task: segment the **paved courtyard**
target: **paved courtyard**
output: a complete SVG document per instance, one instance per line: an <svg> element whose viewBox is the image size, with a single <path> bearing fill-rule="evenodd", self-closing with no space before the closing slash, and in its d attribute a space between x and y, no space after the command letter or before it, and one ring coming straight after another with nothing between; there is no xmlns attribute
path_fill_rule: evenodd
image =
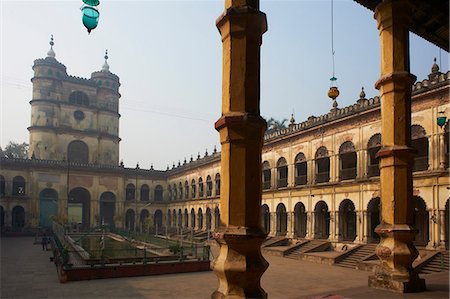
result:
<svg viewBox="0 0 450 299"><path fill-rule="evenodd" d="M108 299L119 298L208 298L217 286L217 280L213 272L125 278L71 282L60 284L57 277L55 266L49 259L51 251L43 252L40 245L33 245L34 239L29 237L1 238L1 273L0 298L104 298ZM426 279L428 291L423 293L402 295L375 289L367 287L368 272L289 259L271 256L265 256L271 265L264 275L262 281L263 288L268 292L270 298L276 299L295 298L449 298L449 279L448 272L421 276Z"/></svg>

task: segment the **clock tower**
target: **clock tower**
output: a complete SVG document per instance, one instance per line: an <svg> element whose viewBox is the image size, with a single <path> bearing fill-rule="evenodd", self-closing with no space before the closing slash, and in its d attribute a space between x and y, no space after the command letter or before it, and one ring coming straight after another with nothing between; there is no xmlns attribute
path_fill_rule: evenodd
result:
<svg viewBox="0 0 450 299"><path fill-rule="evenodd" d="M90 164L117 165L119 160L119 121L120 115L118 111L120 94L119 89L120 84L118 76L110 72L108 62L108 56L106 51L104 65L100 71L93 72L90 79L67 75L66 66L56 60L53 48L54 43L52 36L48 53L46 58L35 60L33 66L34 76L31 80L33 84L33 93L31 103L31 124L29 128L30 138L29 156L37 159L60 160L67 160L73 163Z"/></svg>

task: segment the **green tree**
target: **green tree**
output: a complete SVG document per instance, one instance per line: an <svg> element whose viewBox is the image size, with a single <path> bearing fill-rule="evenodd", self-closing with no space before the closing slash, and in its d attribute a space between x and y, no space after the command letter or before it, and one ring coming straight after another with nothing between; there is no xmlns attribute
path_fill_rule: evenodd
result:
<svg viewBox="0 0 450 299"><path fill-rule="evenodd" d="M0 156L6 157L9 158L13 158L26 159L27 157L28 150L29 146L26 142L21 143L17 143L12 141L10 141L3 151L0 147Z"/></svg>
<svg viewBox="0 0 450 299"><path fill-rule="evenodd" d="M271 118L267 120L267 133L269 133L281 130L286 128L286 125L287 119L282 119L284 120L279 121L273 118Z"/></svg>

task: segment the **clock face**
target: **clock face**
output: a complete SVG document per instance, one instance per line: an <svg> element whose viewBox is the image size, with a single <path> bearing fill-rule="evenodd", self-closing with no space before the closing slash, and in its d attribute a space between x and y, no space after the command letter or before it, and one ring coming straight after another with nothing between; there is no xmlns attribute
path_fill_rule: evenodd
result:
<svg viewBox="0 0 450 299"><path fill-rule="evenodd" d="M74 118L79 121L83 120L85 118L85 114L81 111L80 110L76 110L74 113Z"/></svg>

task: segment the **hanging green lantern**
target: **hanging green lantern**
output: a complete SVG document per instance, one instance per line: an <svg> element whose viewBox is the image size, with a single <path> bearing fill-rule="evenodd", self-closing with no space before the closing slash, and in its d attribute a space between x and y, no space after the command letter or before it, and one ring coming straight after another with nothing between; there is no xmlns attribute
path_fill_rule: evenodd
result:
<svg viewBox="0 0 450 299"><path fill-rule="evenodd" d="M99 0L83 0L83 1L86 5L93 6L98 6L100 4Z"/></svg>
<svg viewBox="0 0 450 299"><path fill-rule="evenodd" d="M99 19L99 11L95 8L91 6L84 6L82 9L83 14L82 18L83 24L87 29L88 33L89 33L94 29L97 27ZM85 2L93 2L96 0L90 0L92 1L86 0L82 0Z"/></svg>
<svg viewBox="0 0 450 299"><path fill-rule="evenodd" d="M439 116L437 118L437 124L442 128L445 124L447 119L445 115L444 111L440 111L439 114Z"/></svg>

